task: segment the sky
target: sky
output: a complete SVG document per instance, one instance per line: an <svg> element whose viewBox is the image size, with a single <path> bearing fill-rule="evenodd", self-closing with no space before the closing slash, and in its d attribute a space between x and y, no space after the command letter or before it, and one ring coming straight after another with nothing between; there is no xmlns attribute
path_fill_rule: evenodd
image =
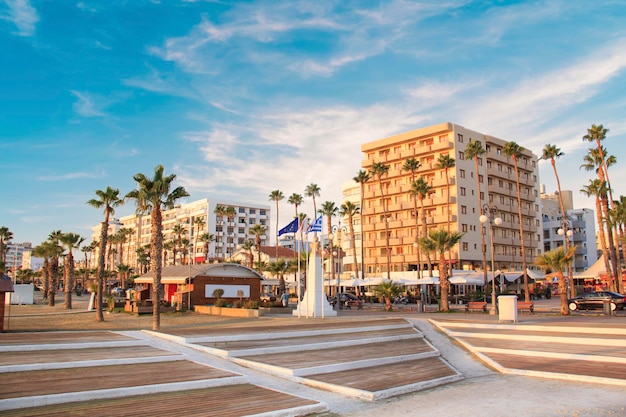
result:
<svg viewBox="0 0 626 417"><path fill-rule="evenodd" d="M626 141L626 0L586 1L357 0L285 1L277 0L133 1L0 0L0 222L14 233L14 242L41 243L54 229L91 236L91 227L102 221L104 213L85 204L109 185L124 195L135 187L134 174L143 173L150 177L159 163L190 193L189 202L205 198L274 206L268 195L278 188L286 197L279 205L280 228L288 223L295 211L286 198L314 182L322 189L317 201L341 203L341 185L356 176L362 159L361 144L433 124L452 122L491 136L514 141L540 155L545 143L557 145L565 153L557 162L562 188L573 190L576 208L596 206L578 192L594 174L579 169L589 144L581 139L593 123L609 129L605 145L618 162L610 171L615 196L624 195ZM540 162L540 180L551 193L557 188L550 162ZM116 218L133 213L136 207L131 203L116 209ZM306 199L301 209L313 216L312 199Z"/></svg>

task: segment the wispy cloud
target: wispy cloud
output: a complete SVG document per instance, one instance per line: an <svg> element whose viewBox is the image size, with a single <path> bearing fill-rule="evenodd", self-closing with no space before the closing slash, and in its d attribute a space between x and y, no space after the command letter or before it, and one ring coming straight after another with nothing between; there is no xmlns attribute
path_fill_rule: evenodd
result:
<svg viewBox="0 0 626 417"><path fill-rule="evenodd" d="M84 172L74 172L70 173L56 175L44 175L37 177L37 180L44 181L61 181L78 179L89 178L99 178L102 176L100 173Z"/></svg>
<svg viewBox="0 0 626 417"><path fill-rule="evenodd" d="M107 116L103 109L105 106L103 102L99 102L97 97L91 94L83 92L75 91L71 91L71 94L77 99L73 106L74 111L79 115L83 117L103 117Z"/></svg>
<svg viewBox="0 0 626 417"><path fill-rule="evenodd" d="M38 14L35 8L31 6L30 2L27 0L4 0L8 7L8 13L0 16L1 19L12 21L17 26L18 30L17 35L26 37L34 35L36 29L36 25L39 20Z"/></svg>

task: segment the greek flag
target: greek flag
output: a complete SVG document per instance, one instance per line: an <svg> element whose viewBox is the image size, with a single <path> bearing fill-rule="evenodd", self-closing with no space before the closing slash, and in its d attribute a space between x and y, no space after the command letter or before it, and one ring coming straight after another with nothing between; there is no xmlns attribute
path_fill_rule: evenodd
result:
<svg viewBox="0 0 626 417"><path fill-rule="evenodd" d="M312 232L322 232L322 215L320 215L320 216L316 218L314 223L309 226L307 230L307 233Z"/></svg>
<svg viewBox="0 0 626 417"><path fill-rule="evenodd" d="M286 233L295 233L298 229L298 219L294 218L288 225L278 231L278 236L280 236Z"/></svg>

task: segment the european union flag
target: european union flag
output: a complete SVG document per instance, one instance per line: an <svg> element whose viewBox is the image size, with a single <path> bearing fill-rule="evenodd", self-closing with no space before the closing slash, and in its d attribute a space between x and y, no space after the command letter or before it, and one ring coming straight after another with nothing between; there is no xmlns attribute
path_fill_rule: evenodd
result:
<svg viewBox="0 0 626 417"><path fill-rule="evenodd" d="M294 218L293 221L283 228L279 230L278 235L279 236L280 236L286 233L295 233L298 229L298 218Z"/></svg>
<svg viewBox="0 0 626 417"><path fill-rule="evenodd" d="M314 223L310 225L307 231L307 233L312 232L322 232L322 220L323 216L321 215L318 217L317 217Z"/></svg>

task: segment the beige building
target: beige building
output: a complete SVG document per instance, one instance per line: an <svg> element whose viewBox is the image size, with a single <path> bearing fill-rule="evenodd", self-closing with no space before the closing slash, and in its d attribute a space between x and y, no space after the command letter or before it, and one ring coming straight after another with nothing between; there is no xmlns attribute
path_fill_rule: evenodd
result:
<svg viewBox="0 0 626 417"><path fill-rule="evenodd" d="M179 250L174 261L172 252L164 254L164 266L180 264L186 260L190 251L193 264L208 261L225 260L237 251L238 247L247 240L256 238L249 231L254 224L260 224L269 228L270 214L270 207L223 201L209 202L208 198L196 201L177 205L172 209L162 211L162 219L164 243L171 241L175 238L174 229L175 225L182 225L185 230L184 238L189 241L189 247L184 250L187 254ZM151 225L150 215L141 215L133 214L109 221L109 237L124 227L133 231L124 245L118 245L114 253L115 260L111 261L107 258L107 262L117 265L121 263L139 269L136 250L150 244ZM215 214L214 209L218 205L235 207L235 216L231 218ZM207 251L204 243L196 239L204 233L214 236L214 241L210 242ZM101 224L92 227L92 240L99 241ZM262 244L266 246L269 242L269 234L262 236ZM97 256L90 260L90 266L95 266L97 262ZM201 219L200 223L196 223L196 219Z"/></svg>
<svg viewBox="0 0 626 417"><path fill-rule="evenodd" d="M507 141L477 132L452 123L442 123L363 144L361 148L363 155L362 168L370 172L374 163L383 163L389 167L388 173L382 179L384 197L387 207L387 220L384 214L378 180L374 177L366 183L362 224L366 271L367 276L382 276L387 270L385 219L388 223L389 247L391 258L391 272L415 270L418 264L425 270L426 258L423 252L418 260L418 249L415 244L417 235L422 233L423 222L421 204L417 203L419 212L416 224L413 198L409 192L412 184L411 172L403 169L404 162L411 157L421 162L415 178L423 177L433 188L423 201L427 230L447 227L450 218L450 230L463 233L463 237L451 254L455 269L482 269L483 257L479 218L488 204L503 221L501 225L493 227L494 267L503 271L521 270L522 263L515 170L512 160L503 154L503 147ZM528 266L543 249L537 156L526 149L518 162L520 177L524 241ZM475 161L463 158L468 143L479 140L486 152L479 160L478 177L480 184L480 197L478 193ZM437 158L446 154L455 159L455 167L448 169L448 182L444 169L437 169ZM485 249L488 270L491 264L490 229L485 227ZM438 256L431 255L435 264Z"/></svg>

